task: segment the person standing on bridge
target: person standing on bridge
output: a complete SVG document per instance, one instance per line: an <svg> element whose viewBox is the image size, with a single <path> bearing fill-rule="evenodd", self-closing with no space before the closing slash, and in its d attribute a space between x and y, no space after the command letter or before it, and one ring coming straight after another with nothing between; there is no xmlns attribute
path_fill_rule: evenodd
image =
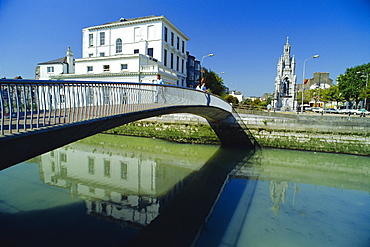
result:
<svg viewBox="0 0 370 247"><path fill-rule="evenodd" d="M201 88L202 91L208 92L207 87L206 89L206 84L207 83L203 82Z"/></svg>
<svg viewBox="0 0 370 247"><path fill-rule="evenodd" d="M160 93L164 101L165 104L166 102L166 100L164 96L164 87L162 86L157 86L156 91L155 103L158 103L158 98ZM155 83L155 84L164 85L164 80L162 79L161 78L160 74L157 74L157 79Z"/></svg>

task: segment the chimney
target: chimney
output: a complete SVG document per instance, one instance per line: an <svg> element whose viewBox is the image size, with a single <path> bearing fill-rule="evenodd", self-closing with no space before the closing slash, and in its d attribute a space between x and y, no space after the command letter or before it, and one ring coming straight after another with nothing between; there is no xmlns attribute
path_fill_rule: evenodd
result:
<svg viewBox="0 0 370 247"><path fill-rule="evenodd" d="M66 56L68 65L68 69L67 73L72 74L75 72L74 69L74 57L73 53L70 49L70 48L69 46L66 54Z"/></svg>

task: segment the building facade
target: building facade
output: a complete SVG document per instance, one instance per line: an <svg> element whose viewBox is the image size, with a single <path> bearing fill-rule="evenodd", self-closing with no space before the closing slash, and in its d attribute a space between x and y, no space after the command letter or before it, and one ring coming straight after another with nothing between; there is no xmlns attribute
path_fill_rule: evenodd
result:
<svg viewBox="0 0 370 247"><path fill-rule="evenodd" d="M290 55L290 50L291 46L289 43L289 39L287 36L286 43L284 46L284 53L279 59L277 67L277 75L275 79L275 88L273 96L272 105L275 110L282 111L294 111L297 109L296 88L296 82L295 67L296 63L295 58Z"/></svg>
<svg viewBox="0 0 370 247"><path fill-rule="evenodd" d="M70 47L68 47L66 54L66 56L61 58L46 62L40 63L39 62L37 68L36 66L35 77L37 79L50 79L52 75L53 76L64 74L73 74L74 72L74 57L73 53L70 49Z"/></svg>
<svg viewBox="0 0 370 247"><path fill-rule="evenodd" d="M319 88L324 89L331 88L329 87L333 86L333 81L330 77L329 79L329 73L327 72L315 72L313 78L309 79L307 84L305 84L305 90L310 89L308 90Z"/></svg>
<svg viewBox="0 0 370 247"><path fill-rule="evenodd" d="M190 39L164 16L149 16L140 18L126 19L122 18L118 21L108 23L101 25L84 28L82 31L82 58L74 59L74 70L62 70L59 68L52 71L50 62L39 64L39 79L85 80L94 81L113 81L132 82L153 83L156 79L156 75L160 74L165 83L180 86L186 86L186 42Z"/></svg>
<svg viewBox="0 0 370 247"><path fill-rule="evenodd" d="M200 61L196 60L196 58L188 53L187 51L187 60L186 67L187 71L186 86L190 88L196 88L197 84L200 83L201 77L201 70Z"/></svg>

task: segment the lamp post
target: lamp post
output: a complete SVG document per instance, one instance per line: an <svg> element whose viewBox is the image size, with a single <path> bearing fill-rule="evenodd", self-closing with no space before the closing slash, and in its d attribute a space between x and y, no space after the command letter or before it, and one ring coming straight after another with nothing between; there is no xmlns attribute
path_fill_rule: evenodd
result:
<svg viewBox="0 0 370 247"><path fill-rule="evenodd" d="M202 60L202 67L203 65L203 61L205 57L210 57L215 55L213 54L209 54L204 56L203 55L201 62Z"/></svg>
<svg viewBox="0 0 370 247"><path fill-rule="evenodd" d="M311 57L306 59L304 62L303 71L303 76L302 91L302 100L301 113L303 113L303 106L304 102L303 104L304 98L304 88L305 82L304 84L305 76L305 66L306 62L310 59L319 57L319 55L315 55Z"/></svg>
<svg viewBox="0 0 370 247"><path fill-rule="evenodd" d="M204 58L207 57L211 57L215 55L213 54L210 54L203 56L201 62L201 84L203 81L204 77L203 62Z"/></svg>

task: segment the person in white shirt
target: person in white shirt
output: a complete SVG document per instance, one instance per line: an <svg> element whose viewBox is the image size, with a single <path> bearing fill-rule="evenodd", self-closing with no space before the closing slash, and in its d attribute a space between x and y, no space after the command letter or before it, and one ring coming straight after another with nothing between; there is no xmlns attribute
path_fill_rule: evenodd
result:
<svg viewBox="0 0 370 247"><path fill-rule="evenodd" d="M162 86L157 86L156 91L155 103L158 103L158 98L161 93L161 95L164 101L165 104L166 102L166 100L164 96L164 87ZM162 85L164 84L164 80L162 79L161 78L160 74L157 74L157 79L155 83L156 84Z"/></svg>

